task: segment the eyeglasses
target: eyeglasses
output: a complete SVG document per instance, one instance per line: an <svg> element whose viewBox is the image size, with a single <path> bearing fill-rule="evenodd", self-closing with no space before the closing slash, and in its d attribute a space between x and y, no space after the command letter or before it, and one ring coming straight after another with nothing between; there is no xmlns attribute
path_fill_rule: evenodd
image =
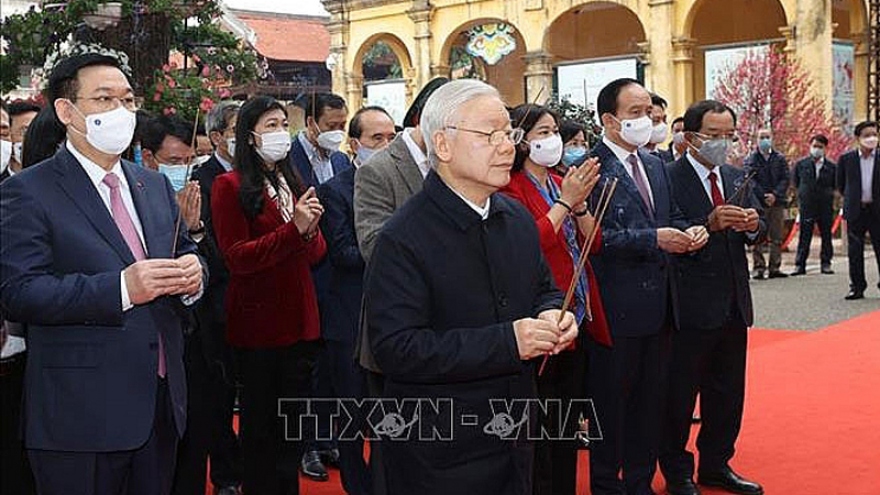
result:
<svg viewBox="0 0 880 495"><path fill-rule="evenodd" d="M129 110L133 111L137 109L137 103L134 96L118 97L109 96L87 97L82 97L78 96L75 98L89 101L93 103L95 107L102 111L110 111L122 106Z"/></svg>
<svg viewBox="0 0 880 495"><path fill-rule="evenodd" d="M725 139L735 142L739 142L739 135L735 132L725 134L713 134L695 133L698 137L704 140Z"/></svg>
<svg viewBox="0 0 880 495"><path fill-rule="evenodd" d="M506 140L515 145L519 144L522 140L525 134L522 128L517 128L502 130L495 130L490 132L453 126L446 126L446 129L460 130L461 131L487 136L489 144L493 146L499 146Z"/></svg>

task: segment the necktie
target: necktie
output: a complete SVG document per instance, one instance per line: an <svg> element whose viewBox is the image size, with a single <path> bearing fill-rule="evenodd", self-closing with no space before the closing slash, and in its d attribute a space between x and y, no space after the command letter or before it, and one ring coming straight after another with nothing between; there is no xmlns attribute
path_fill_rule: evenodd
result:
<svg viewBox="0 0 880 495"><path fill-rule="evenodd" d="M110 188L110 198L111 214L118 228L136 261L146 259L146 254L130 215L123 202L120 190L120 180L118 176L112 172L105 175L102 182ZM160 333L158 340L158 375L163 378L166 374L166 366L163 340Z"/></svg>
<svg viewBox="0 0 880 495"><path fill-rule="evenodd" d="M717 176L714 171L709 173L708 178L710 182L711 193L713 205L715 208L724 204L724 199L721 193L717 183Z"/></svg>
<svg viewBox="0 0 880 495"><path fill-rule="evenodd" d="M637 158L634 154L630 154L627 158L627 162L632 166L632 176L641 197L646 207L652 216L654 215L654 211L647 185L644 178Z"/></svg>

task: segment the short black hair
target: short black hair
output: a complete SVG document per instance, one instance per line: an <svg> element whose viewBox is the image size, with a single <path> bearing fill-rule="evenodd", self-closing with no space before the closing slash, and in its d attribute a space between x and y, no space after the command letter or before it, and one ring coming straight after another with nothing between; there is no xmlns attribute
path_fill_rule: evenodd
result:
<svg viewBox="0 0 880 495"><path fill-rule="evenodd" d="M651 97L652 105L659 106L663 108L664 110L667 108L668 104L667 100L660 96L660 95L653 93L651 93Z"/></svg>
<svg viewBox="0 0 880 495"><path fill-rule="evenodd" d="M325 108L337 109L347 109L346 101L340 96L332 93L320 92L316 93L311 93L302 95L296 100L295 104L304 110L304 118L312 117L316 122L323 115Z"/></svg>
<svg viewBox="0 0 880 495"><path fill-rule="evenodd" d="M23 138L21 166L26 168L36 164L54 155L66 136L66 128L57 118L53 107L44 107L35 117L28 127Z"/></svg>
<svg viewBox="0 0 880 495"><path fill-rule="evenodd" d="M144 126L143 132L140 134L142 148L150 150L154 155L160 149L164 140L168 136L172 136L177 138L188 145L192 142L193 136L192 126L178 117L174 116L161 116L149 120Z"/></svg>
<svg viewBox="0 0 880 495"><path fill-rule="evenodd" d="M67 58L58 63L52 71L49 77L46 90L46 96L49 104L53 104L58 98L75 99L79 89L78 72L84 68L94 66L108 66L120 69L119 61L112 56L89 53Z"/></svg>
<svg viewBox="0 0 880 495"><path fill-rule="evenodd" d="M867 128L871 128L878 129L878 124L874 121L864 121L859 123L855 126L854 133L855 137L860 137L863 130Z"/></svg>
<svg viewBox="0 0 880 495"><path fill-rule="evenodd" d="M367 112L373 111L382 113L391 118L390 114L383 108L379 106L366 106L359 109L350 120L348 128L348 137L356 139L360 139L363 133L361 122L362 115Z"/></svg>
<svg viewBox="0 0 880 495"><path fill-rule="evenodd" d="M632 84L641 85L637 80L630 78L621 78L613 81L603 87L598 96L597 101L597 115L601 118L605 113L616 114L618 103L618 96L623 88Z"/></svg>
<svg viewBox="0 0 880 495"><path fill-rule="evenodd" d="M559 123L559 130L563 143L566 143L575 137L579 132L583 132L586 140L586 131L583 125L574 121L565 119Z"/></svg>
<svg viewBox="0 0 880 495"><path fill-rule="evenodd" d="M683 123L684 123L684 117L682 116L678 116L680 117L677 117L671 122L670 127L676 126L675 125L680 122Z"/></svg>
<svg viewBox="0 0 880 495"><path fill-rule="evenodd" d="M683 118L684 124L684 131L689 132L699 132L702 127L704 115L709 112L716 113L722 113L729 112L733 118L734 124L734 128L737 124L737 115L728 105L716 100L702 100L691 105L686 112Z"/></svg>
<svg viewBox="0 0 880 495"><path fill-rule="evenodd" d="M810 140L811 144L814 141L821 143L824 146L828 146L829 142L828 138L823 134L816 134L811 137Z"/></svg>
<svg viewBox="0 0 880 495"><path fill-rule="evenodd" d="M34 112L39 113L42 109L42 107L31 101L25 100L15 100L9 104L6 108L7 113L10 119L26 113Z"/></svg>
<svg viewBox="0 0 880 495"><path fill-rule="evenodd" d="M422 111L430 95L440 87L451 80L445 77L437 77L428 82L422 89L413 101L404 117L402 123L403 127L408 127L412 128L420 125L420 119Z"/></svg>

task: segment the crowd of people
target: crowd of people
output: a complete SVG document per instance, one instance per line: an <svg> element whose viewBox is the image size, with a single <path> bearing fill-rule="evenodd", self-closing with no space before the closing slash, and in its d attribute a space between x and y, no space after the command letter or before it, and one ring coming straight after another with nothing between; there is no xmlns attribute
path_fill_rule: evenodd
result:
<svg viewBox="0 0 880 495"><path fill-rule="evenodd" d="M301 475L323 482L336 466L348 494L575 494L578 452L588 444L591 494L650 494L658 466L672 495L700 494L699 484L747 495L763 494L763 488L731 468L743 414L748 330L754 321L747 250L753 250L754 279L782 277L780 251L790 181L797 190L802 230L793 275L804 275L814 224L822 232L821 272L830 273L834 190L842 192L849 239L850 300L865 297L864 241L868 232L880 266L880 165L876 165L877 122L856 125L857 146L834 163L825 156L826 136L814 135L808 155L791 170L766 129L742 168L727 164L738 115L721 101L699 100L667 127L666 102L633 79L618 79L603 87L594 106L604 132L591 149L586 129L538 103L507 107L496 89L481 81L434 79L421 90L398 129L387 110L373 105L351 110L340 96L328 93L308 93L295 102L304 115L303 130L291 136L287 107L268 95L217 103L200 124L138 112L126 65L108 53L84 53L59 61L48 78L45 107L16 101L0 110L4 168L0 186L0 320L2 324L2 493L204 495L209 478L217 495L298 494ZM360 435L343 435L330 399L370 399L450 401L452 424L437 410L419 409L417 431L452 431L446 440L381 435L367 410L350 418ZM575 423L545 413L503 438L484 429L497 415L493 401L540 399L575 404ZM282 401L308 398L319 421L301 421L294 436ZM698 462L687 446L699 399Z"/></svg>

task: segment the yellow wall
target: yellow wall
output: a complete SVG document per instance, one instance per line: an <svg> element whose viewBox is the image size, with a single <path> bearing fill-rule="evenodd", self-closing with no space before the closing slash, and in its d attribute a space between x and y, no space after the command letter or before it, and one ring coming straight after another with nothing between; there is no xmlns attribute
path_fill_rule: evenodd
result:
<svg viewBox="0 0 880 495"><path fill-rule="evenodd" d="M703 46L781 39L814 77L817 90L830 104L833 78L831 39L856 42L855 92L856 98L855 119L865 117L867 96L866 23L867 0L719 0L411 0L323 0L331 15L331 52L340 54L333 78L334 91L346 96L353 107L360 105L358 87L362 82L359 55L376 39L391 39L400 54L410 97L433 76L448 74L448 53L459 33L481 22L503 20L517 29L519 47L497 66L487 68L488 81L496 85L512 105L533 98L538 88L551 85L553 64L573 60L639 54L645 63L646 86L670 100L670 114L681 114L688 104L704 96Z"/></svg>

